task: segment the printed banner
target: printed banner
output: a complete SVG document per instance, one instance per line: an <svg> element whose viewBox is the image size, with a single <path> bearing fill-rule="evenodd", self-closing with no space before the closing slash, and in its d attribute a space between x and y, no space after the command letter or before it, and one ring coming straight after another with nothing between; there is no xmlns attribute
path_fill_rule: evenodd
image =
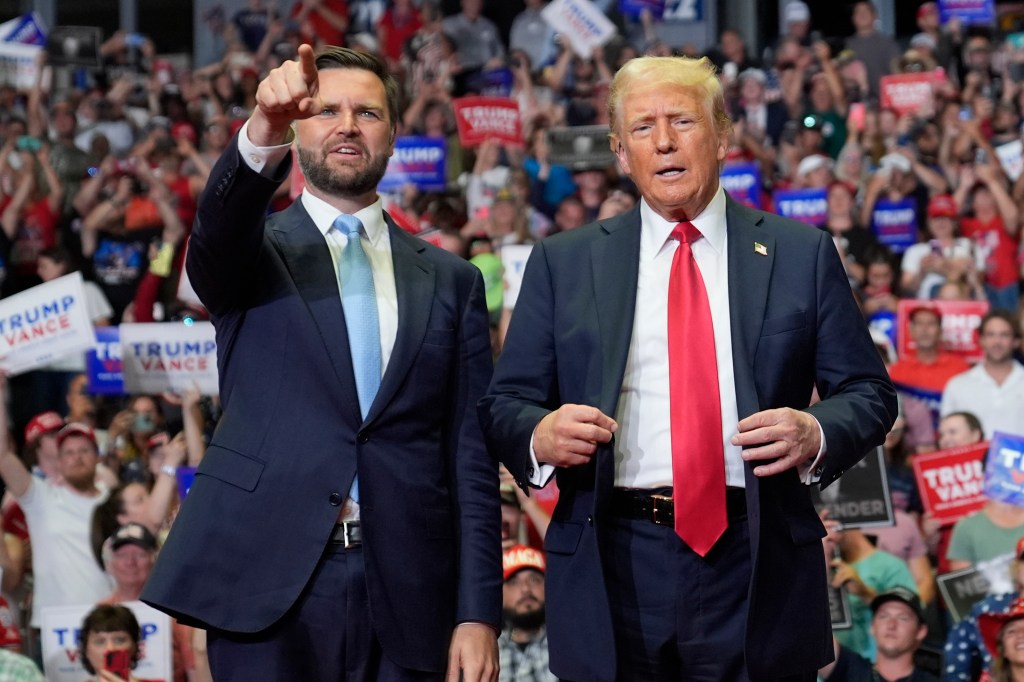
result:
<svg viewBox="0 0 1024 682"><path fill-rule="evenodd" d="M481 96L505 98L511 97L513 81L513 75L511 70L506 68L484 70L471 79L468 85L468 90Z"/></svg>
<svg viewBox="0 0 1024 682"><path fill-rule="evenodd" d="M877 201L872 212L872 229L879 242L887 246L895 253L901 253L917 242L917 213L914 199L906 198L898 201L893 201L882 199Z"/></svg>
<svg viewBox="0 0 1024 682"><path fill-rule="evenodd" d="M761 209L761 177L759 164L728 164L723 167L720 177L724 189L733 199L747 206L757 209Z"/></svg>
<svg viewBox="0 0 1024 682"><path fill-rule="evenodd" d="M880 80L880 107L885 108L890 108L896 111L900 116L908 114L916 114L923 105L931 102L935 88L946 81L945 71L939 68L929 72L919 73L898 74L882 76Z"/></svg>
<svg viewBox="0 0 1024 682"><path fill-rule="evenodd" d="M652 18L659 21L663 15L665 10L666 0L619 0L619 8L620 12L623 16L633 20L638 21L643 10L650 11Z"/></svg>
<svg viewBox="0 0 1024 682"><path fill-rule="evenodd" d="M959 623L970 611L971 607L989 592L989 583L985 576L976 568L970 568L943 574L937 576L937 583L940 591L954 621Z"/></svg>
<svg viewBox="0 0 1024 682"><path fill-rule="evenodd" d="M205 395L219 394L215 332L211 322L198 322L188 325L177 322L168 323L124 324L120 325L121 347L125 390L129 393L159 394L165 391L180 393L195 386Z"/></svg>
<svg viewBox="0 0 1024 682"><path fill-rule="evenodd" d="M41 614L41 639L44 670L48 682L84 682L92 678L81 664L78 642L81 625L86 615L93 609L94 604L62 607L45 607ZM133 678L143 679L149 682L162 682L172 680L172 624L169 616L139 601L122 603L133 611L140 625L143 646L140 659L133 673Z"/></svg>
<svg viewBox="0 0 1024 682"><path fill-rule="evenodd" d="M873 453L869 454L843 474L840 478L823 490L816 486L811 486L812 500L818 510L825 508L829 513L828 518L842 523L844 528L890 527L896 525L884 460L884 450L879 446Z"/></svg>
<svg viewBox="0 0 1024 682"><path fill-rule="evenodd" d="M81 273L75 272L33 287L18 294L0 300L0 359L0 366L13 376L76 353L83 353L95 345L94 329L87 311Z"/></svg>
<svg viewBox="0 0 1024 682"><path fill-rule="evenodd" d="M942 342L944 350L961 356L969 362L978 362L984 357L979 341L978 327L982 318L988 311L989 303L985 301L909 300L901 299L898 303L897 313L898 339L897 354L901 357L907 357L916 350L916 345L909 335L909 313L916 308L923 305L936 308L942 316Z"/></svg>
<svg viewBox="0 0 1024 682"><path fill-rule="evenodd" d="M993 435L986 460L985 483L985 493L989 498L1005 502L1016 506L1024 507L1024 436L1008 434L996 431Z"/></svg>
<svg viewBox="0 0 1024 682"><path fill-rule="evenodd" d="M45 30L37 14L33 12L12 19L0 24L0 83L22 89L29 89L34 86L38 72L37 57L46 42Z"/></svg>
<svg viewBox="0 0 1024 682"><path fill-rule="evenodd" d="M894 353L898 347L898 341L899 337L896 313L888 310L879 310L868 318L868 325L870 329L880 331L886 335L892 345Z"/></svg>
<svg viewBox="0 0 1024 682"><path fill-rule="evenodd" d="M1000 145L994 148L1003 169L1011 181L1016 181L1024 170L1024 143L1019 139Z"/></svg>
<svg viewBox="0 0 1024 682"><path fill-rule="evenodd" d="M384 177L379 184L378 191L387 192L399 190L406 184L413 184L423 191L444 191L447 183L446 174L446 142L444 138L419 136L400 136L396 138L394 152L389 161Z"/></svg>
<svg viewBox="0 0 1024 682"><path fill-rule="evenodd" d="M690 23L700 22L704 20L703 9L703 0L666 0L666 7L662 19L667 22Z"/></svg>
<svg viewBox="0 0 1024 682"><path fill-rule="evenodd" d="M521 288L524 270L532 249L532 245L505 245L500 251L501 258L504 269L504 278L505 285L503 307L510 310L514 308Z"/></svg>
<svg viewBox="0 0 1024 682"><path fill-rule="evenodd" d="M951 525L967 514L981 508L985 502L985 475L982 463L989 446L988 441L978 444L953 448L914 456L911 461L924 509L943 525Z"/></svg>
<svg viewBox="0 0 1024 682"><path fill-rule="evenodd" d="M808 188L810 189L778 190L773 193L773 200L774 212L782 216L790 218L815 226L822 225L825 221L827 213L827 190L823 188Z"/></svg>
<svg viewBox="0 0 1024 682"><path fill-rule="evenodd" d="M95 328L96 346L86 353L86 364L89 390L91 394L121 395L125 394L123 378L119 327L113 326Z"/></svg>
<svg viewBox="0 0 1024 682"><path fill-rule="evenodd" d="M568 40L573 50L581 57L588 59L593 55L594 48L608 42L617 32L616 27L598 7L588 0L554 0L541 11L541 16L561 35Z"/></svg>
<svg viewBox="0 0 1024 682"><path fill-rule="evenodd" d="M958 18L964 24L989 24L994 27L996 18L995 5L995 0L938 0L938 6L940 23L944 24L954 17Z"/></svg>
<svg viewBox="0 0 1024 682"><path fill-rule="evenodd" d="M523 146L524 142L518 102L510 99L487 97L464 97L453 100L453 104L460 142L465 147L476 146L489 139L494 139L506 145Z"/></svg>

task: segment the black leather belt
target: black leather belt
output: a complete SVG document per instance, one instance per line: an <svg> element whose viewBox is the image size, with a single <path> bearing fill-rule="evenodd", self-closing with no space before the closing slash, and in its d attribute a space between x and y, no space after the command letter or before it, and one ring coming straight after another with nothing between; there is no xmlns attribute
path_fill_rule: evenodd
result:
<svg viewBox="0 0 1024 682"><path fill-rule="evenodd" d="M620 517L647 520L659 525L674 526L674 506L671 488L652 489L614 488L610 507L612 513ZM746 520L747 515L745 489L737 487L726 487L727 518L730 523Z"/></svg>
<svg viewBox="0 0 1024 682"><path fill-rule="evenodd" d="M358 547L362 544L360 523L356 521L340 523L335 524L330 540L331 544L341 545L346 549Z"/></svg>

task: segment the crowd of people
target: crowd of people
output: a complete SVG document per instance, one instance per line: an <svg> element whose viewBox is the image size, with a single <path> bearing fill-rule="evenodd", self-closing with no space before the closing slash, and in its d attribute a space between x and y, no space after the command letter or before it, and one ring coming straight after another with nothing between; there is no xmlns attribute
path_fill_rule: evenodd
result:
<svg viewBox="0 0 1024 682"><path fill-rule="evenodd" d="M900 415L884 450L898 525L877 533L829 526L825 543L833 584L851 595L854 626L836 632L837 663L820 673L826 680L861 679L872 666L881 679L917 679L912 656L921 646L933 649L932 672L948 680L1006 679L1024 663L996 640L1019 635L1024 508L993 499L951 528L927 514L909 464L917 454L983 442L997 432L1024 436L1024 302L1021 298L1024 152L1024 26L968 25L955 18L942 23L935 2L917 8L917 34L895 37L879 33L877 9L867 0L852 3L853 35L821 38L807 4L791 0L782 7L783 33L757 56L730 27L711 45L666 45L649 13L632 18L614 14L621 36L581 57L541 17L544 0L530 0L507 26L487 20L483 0L462 0L460 12L445 17L432 1L299 0L283 15L263 0L252 1L229 21L209 22L198 30L215 30L224 58L199 68L176 70L159 56L160 37L117 32L101 45L104 68L51 78L43 56L33 87L0 86L0 284L5 297L79 269L86 278L89 315L95 325L208 318L207 310L178 296L184 251L211 168L254 110L260 79L306 45L346 45L382 56L400 83L398 133L444 140L446 189L426 191L409 184L385 197L385 205L409 231L477 265L484 274L494 356L500 356L513 304L503 294L501 251L625 213L641 196L610 155L602 162L575 163L552 144L567 128L608 124L608 89L615 71L636 55L705 55L718 67L734 132L724 166L756 167L758 187L741 200L770 211L776 192L821 188L827 200L818 227L831 233L851 286L900 395ZM178 507L178 467L199 465L219 415L217 399L194 392L108 397L94 395L79 357L5 380L11 450L0 455L0 472L6 485L0 558L2 591L15 623L3 631L5 647L39 659L40 610L48 605L115 604L137 600ZM550 493L526 497L505 473L501 485L505 631L499 639L502 681L555 679L547 670L542 543L553 504ZM493 88L494 73L506 74L506 95L520 105L522 144L460 145L451 101ZM994 577L993 595L955 623L936 588L936 576L973 566ZM945 347L940 300L988 304L975 332L982 359L970 362ZM139 625L109 605L91 614L82 631L83 662L98 671L89 632L126 631L133 661L138 657ZM204 632L174 624L175 680L206 680ZM934 73L930 93L913 111L901 111L887 103L884 76ZM914 244L889 241L876 210L906 201L913 207ZM284 209L295 195L294 176L278 186L271 210ZM902 309L910 344L897 343L891 332Z"/></svg>

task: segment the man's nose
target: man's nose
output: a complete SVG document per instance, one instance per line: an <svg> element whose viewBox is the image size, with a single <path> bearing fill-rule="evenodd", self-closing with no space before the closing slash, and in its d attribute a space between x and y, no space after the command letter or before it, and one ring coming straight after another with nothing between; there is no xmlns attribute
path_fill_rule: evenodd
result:
<svg viewBox="0 0 1024 682"><path fill-rule="evenodd" d="M655 123L654 130L654 141L657 151L664 153L674 150L675 146L675 136L671 126L667 120L660 120Z"/></svg>

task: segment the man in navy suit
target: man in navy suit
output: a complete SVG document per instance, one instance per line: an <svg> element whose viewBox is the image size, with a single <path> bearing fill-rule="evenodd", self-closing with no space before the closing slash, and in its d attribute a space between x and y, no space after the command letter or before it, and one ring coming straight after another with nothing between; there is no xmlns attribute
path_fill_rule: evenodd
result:
<svg viewBox="0 0 1024 682"><path fill-rule="evenodd" d="M398 86L378 57L333 47L317 56L304 44L298 58L273 70L258 88L256 110L216 165L201 200L186 262L191 282L210 311L216 327L223 416L143 596L144 601L209 629L209 657L216 680L440 680L444 676L475 681L495 679L501 603L500 509L496 461L486 453L475 408L491 376L491 356L482 278L472 265L399 230L383 210L376 189L395 145ZM271 196L288 173L293 138L307 187L289 209L266 219Z"/></svg>
<svg viewBox="0 0 1024 682"><path fill-rule="evenodd" d="M534 248L495 376L480 409L486 439L520 484L542 485L556 471L560 496L546 536L549 647L552 672L566 680L673 680L814 679L815 672L832 654L821 524L808 497L807 483L829 484L883 439L896 415L895 392L869 336L828 233L742 206L725 196L718 177L732 134L720 83L707 59L641 58L626 63L613 80L608 102L612 149L643 197L631 212L544 240ZM822 401L809 406L815 388Z"/></svg>

